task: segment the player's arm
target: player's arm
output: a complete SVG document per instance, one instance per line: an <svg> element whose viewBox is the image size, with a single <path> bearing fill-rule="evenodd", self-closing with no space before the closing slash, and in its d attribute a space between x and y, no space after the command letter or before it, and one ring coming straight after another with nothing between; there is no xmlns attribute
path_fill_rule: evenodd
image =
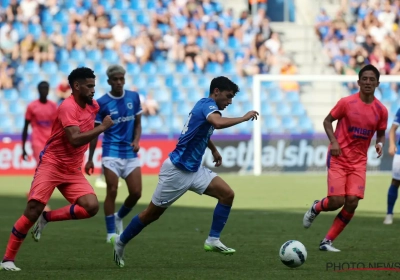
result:
<svg viewBox="0 0 400 280"><path fill-rule="evenodd" d="M25 161L27 158L27 154L25 148L26 141L28 136L28 130L30 122L29 120L25 119L25 121L22 133L22 157Z"/></svg>
<svg viewBox="0 0 400 280"><path fill-rule="evenodd" d="M324 129L328 138L329 139L331 143L337 143L337 140L334 134L334 131L332 123L337 120L330 114L329 113L325 119L324 119L323 123Z"/></svg>
<svg viewBox="0 0 400 280"><path fill-rule="evenodd" d="M96 136L90 141L89 150L88 161L92 161L93 159L94 153L97 145L98 139L98 135ZM94 126L95 128L101 124L97 122L95 122Z"/></svg>
<svg viewBox="0 0 400 280"><path fill-rule="evenodd" d="M215 145L210 138L208 142L208 147L212 152L217 151L217 149Z"/></svg>
<svg viewBox="0 0 400 280"><path fill-rule="evenodd" d="M230 118L222 117L220 113L216 111L208 115L207 120L208 122L212 124L215 129L221 129L228 128L246 121L251 120L257 119L258 114L259 113L255 111L251 111L247 113L242 117Z"/></svg>
<svg viewBox="0 0 400 280"><path fill-rule="evenodd" d="M139 143L141 137L142 131L141 118L141 114L137 114L135 118L134 129L134 137L133 142L135 143Z"/></svg>
<svg viewBox="0 0 400 280"><path fill-rule="evenodd" d="M389 132L389 154L393 156L397 151L396 142L396 132L399 126L399 124L395 123L393 123Z"/></svg>

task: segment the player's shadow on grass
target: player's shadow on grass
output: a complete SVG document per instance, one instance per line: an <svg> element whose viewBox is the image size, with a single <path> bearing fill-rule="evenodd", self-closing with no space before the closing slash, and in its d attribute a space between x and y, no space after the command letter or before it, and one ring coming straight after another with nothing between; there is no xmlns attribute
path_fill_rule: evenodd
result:
<svg viewBox="0 0 400 280"><path fill-rule="evenodd" d="M112 263L112 247L105 243L106 232L102 204L96 217L86 220L50 223L46 228L39 243L33 242L29 233L18 256L18 263L24 270L17 279L24 279L24 275L28 277L32 271L40 278L50 274L50 279L101 279L111 272L115 279L125 279L121 273L145 273L148 277L134 279L154 279L162 277L164 279L261 279L270 273L291 273L279 262L278 253L280 247L286 240L295 239L300 241L307 247L309 257L306 264L295 272L324 271L326 262L331 261L359 261L363 257L362 261L389 261L400 256L394 244L398 239L400 221L391 226L382 226L383 217L356 216L336 242L337 247L347 253L335 254L318 251L318 244L328 230L334 218L334 214L321 214L309 230L305 230L302 225L302 220L305 209L291 210L253 210L233 209L221 238L226 245L236 249L237 253L231 257L224 257L218 254L207 253L203 252L203 243L207 236L210 228L213 212L213 208L197 208L173 206L156 222L147 228L128 245L126 252L126 267L121 271ZM26 198L3 195L0 199L0 251L4 250L13 224L22 213L26 202ZM134 215L144 209L145 205L139 204L124 221L125 227ZM51 204L53 209L64 206L68 203L62 199L52 199ZM307 274L295 274L311 279ZM82 278L70 277L75 274ZM179 278L180 273L186 276ZM269 279L283 279L273 277Z"/></svg>

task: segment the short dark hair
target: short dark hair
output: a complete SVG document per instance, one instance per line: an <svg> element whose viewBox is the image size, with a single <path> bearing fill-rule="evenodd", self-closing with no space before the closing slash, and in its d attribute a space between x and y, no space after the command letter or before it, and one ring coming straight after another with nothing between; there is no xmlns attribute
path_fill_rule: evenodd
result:
<svg viewBox="0 0 400 280"><path fill-rule="evenodd" d="M212 94L217 87L220 91L225 91L223 90L229 91L233 91L234 96L237 92L239 92L240 91L238 85L236 84L228 78L223 76L220 76L215 78L211 81L210 88L210 94Z"/></svg>
<svg viewBox="0 0 400 280"><path fill-rule="evenodd" d="M95 79L96 77L93 70L89 68L85 67L80 67L75 69L69 74L68 79L69 84L73 89L73 83L78 80L81 80L91 78Z"/></svg>
<svg viewBox="0 0 400 280"><path fill-rule="evenodd" d="M380 75L380 73L378 69L374 66L370 64L369 64L365 66L360 70L360 71L358 75L359 79L361 79L362 75L365 71L373 71L376 77L377 81L379 81Z"/></svg>
<svg viewBox="0 0 400 280"><path fill-rule="evenodd" d="M41 81L38 85L37 87L39 91L40 87L45 86L49 87L49 83L46 81Z"/></svg>

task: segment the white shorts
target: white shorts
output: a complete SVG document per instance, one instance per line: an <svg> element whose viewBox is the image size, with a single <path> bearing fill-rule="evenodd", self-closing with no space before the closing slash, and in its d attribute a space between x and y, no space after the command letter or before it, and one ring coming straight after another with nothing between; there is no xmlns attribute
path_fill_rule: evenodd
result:
<svg viewBox="0 0 400 280"><path fill-rule="evenodd" d="M395 154L393 158L392 171L392 178L396 180L400 180L400 156L399 154Z"/></svg>
<svg viewBox="0 0 400 280"><path fill-rule="evenodd" d="M119 158L108 157L104 157L103 159L102 157L102 164L105 168L109 169L114 172L117 176L124 179L135 169L141 166L140 159L138 158L123 159Z"/></svg>
<svg viewBox="0 0 400 280"><path fill-rule="evenodd" d="M169 158L167 158L161 167L158 184L156 189L152 197L153 204L160 207L169 207L184 194L189 190L201 195L202 195L212 181L217 175L217 174L204 166L201 166L197 172L191 172L180 170L173 164Z"/></svg>

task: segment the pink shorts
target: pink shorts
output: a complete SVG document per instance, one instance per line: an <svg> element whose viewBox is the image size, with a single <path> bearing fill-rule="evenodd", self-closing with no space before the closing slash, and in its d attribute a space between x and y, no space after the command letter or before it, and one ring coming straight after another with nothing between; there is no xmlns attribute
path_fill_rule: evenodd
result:
<svg viewBox="0 0 400 280"><path fill-rule="evenodd" d="M328 164L328 175L327 179L328 189L328 196L356 196L361 199L363 199L365 190L366 178L366 169L361 167L357 168L345 168L336 164Z"/></svg>
<svg viewBox="0 0 400 280"><path fill-rule="evenodd" d="M33 145L32 148L33 152L33 156L36 161L37 166L39 164L39 160L40 154L44 147L44 145Z"/></svg>
<svg viewBox="0 0 400 280"><path fill-rule="evenodd" d="M37 168L33 179L28 197L28 201L32 200L36 200L46 205L48 202L55 188L58 188L61 193L71 204L75 204L78 199L83 196L89 194L95 194L94 190L82 173L81 170L72 171L67 169L63 171L51 164L41 162Z"/></svg>

